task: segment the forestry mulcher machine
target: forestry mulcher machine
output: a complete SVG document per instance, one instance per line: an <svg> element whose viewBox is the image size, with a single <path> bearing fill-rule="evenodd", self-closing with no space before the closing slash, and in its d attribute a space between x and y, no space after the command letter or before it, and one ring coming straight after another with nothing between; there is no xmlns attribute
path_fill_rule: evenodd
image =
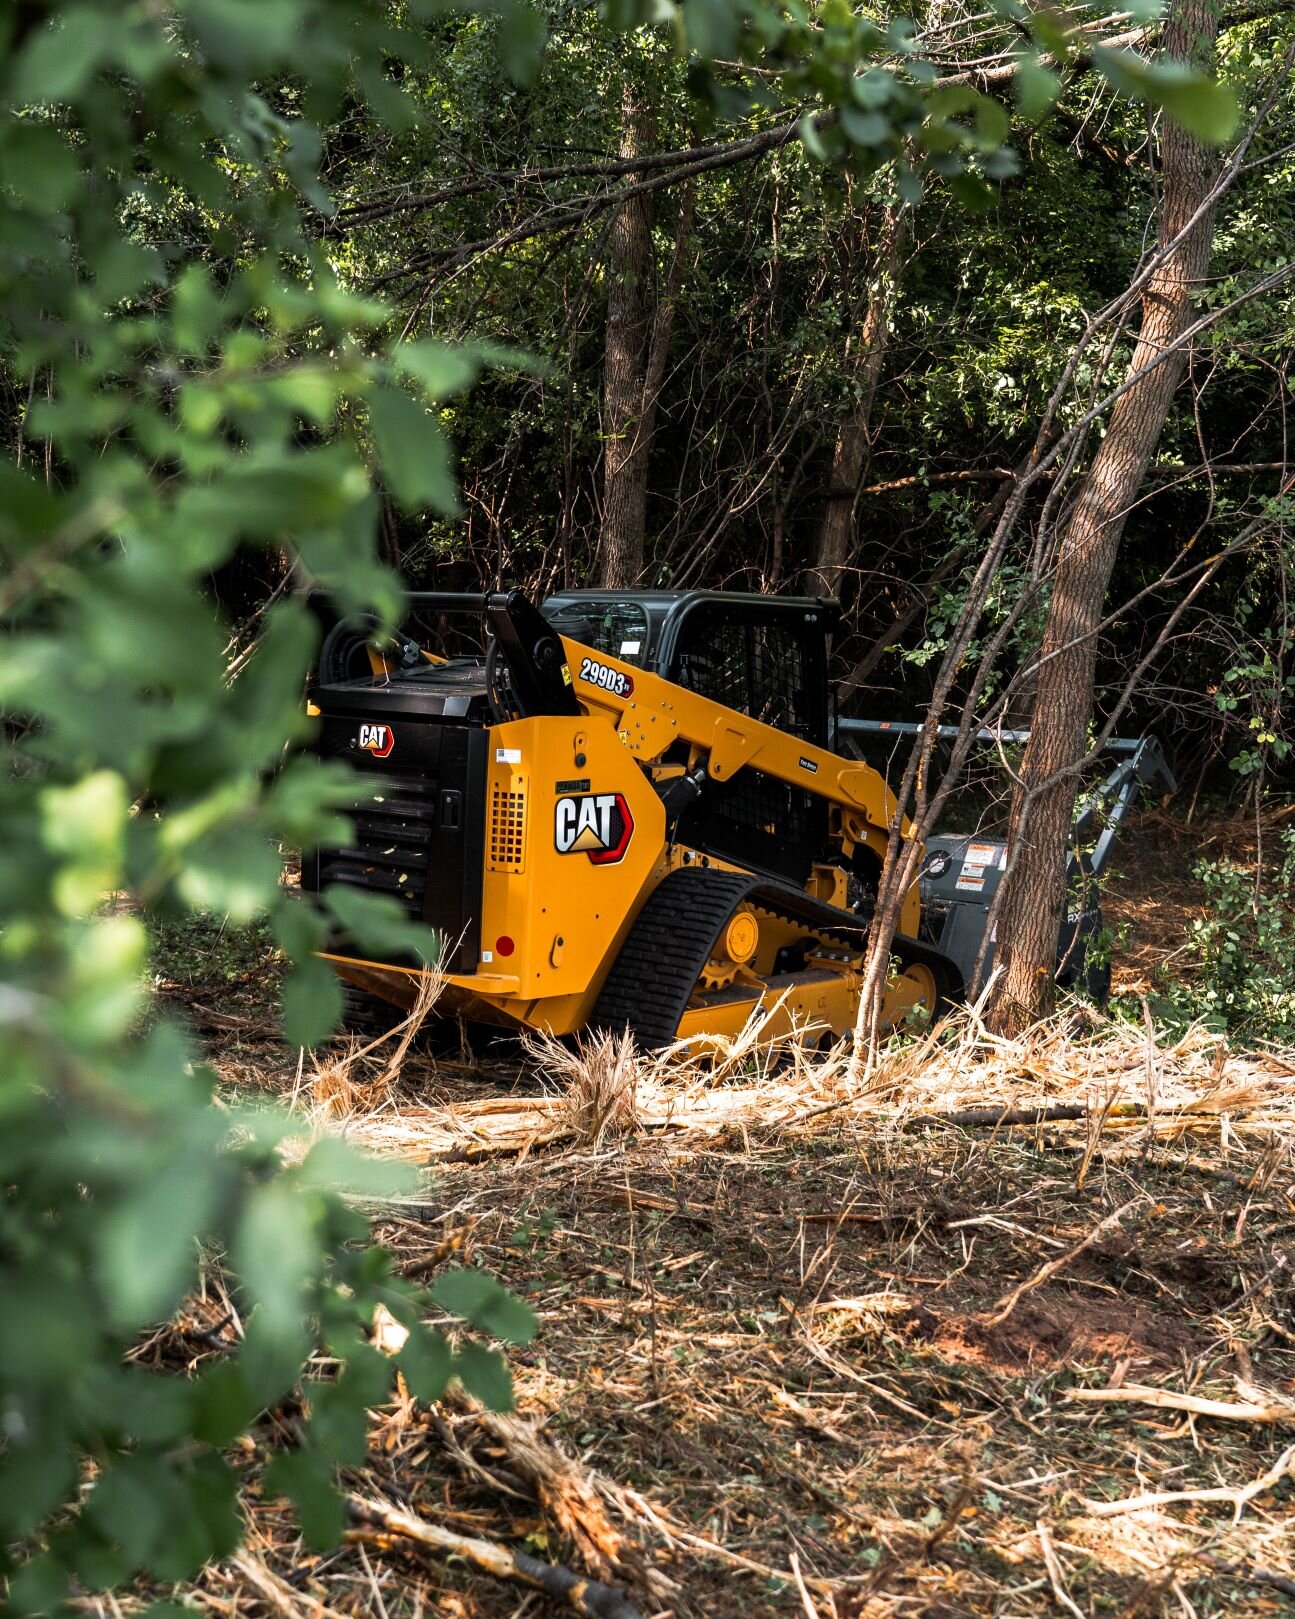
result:
<svg viewBox="0 0 1295 1619"><path fill-rule="evenodd" d="M409 607L424 629L379 642L373 623L335 618L325 597L311 599L328 628L309 696L321 756L350 762L360 780L350 845L309 854L302 875L307 892L342 884L391 895L441 937L444 987L432 1015L563 1036L587 1029L628 1030L648 1050L686 1039L735 1035L759 1015L763 1039L799 1030L827 1042L854 1026L869 921L896 801L881 775L859 755L890 728L833 720L826 657L839 609L830 601L705 592L566 592L537 607L516 591L486 595L411 593ZM993 839L935 839L902 910L883 1016L890 1027L958 1001L985 945L985 916L1004 861ZM396 1022L417 998L421 968L412 958L367 959L342 937L327 952L345 984L353 1023ZM1072 903L1059 940L1059 978L1070 984L1095 978L1086 953L1102 922L1091 889L1092 861L1075 859ZM1146 743L1108 785L1117 808L1163 764Z"/></svg>

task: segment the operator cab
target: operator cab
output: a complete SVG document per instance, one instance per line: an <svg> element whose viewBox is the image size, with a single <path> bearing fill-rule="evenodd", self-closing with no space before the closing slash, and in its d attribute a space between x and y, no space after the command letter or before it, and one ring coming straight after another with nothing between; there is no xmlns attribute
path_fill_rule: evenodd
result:
<svg viewBox="0 0 1295 1619"><path fill-rule="evenodd" d="M551 628L595 652L655 673L704 697L814 744L827 747L830 733L827 672L828 645L841 611L836 601L730 592L574 590L551 595L538 610ZM371 656L376 619L339 617L328 594L316 591L307 600L326 630L312 686L315 697L326 689L331 710L358 711L376 690L392 711L482 726L491 723L494 652L483 617L488 597L412 591L402 633L384 645L384 667L375 665Z"/></svg>
<svg viewBox="0 0 1295 1619"><path fill-rule="evenodd" d="M767 596L735 592L683 591L618 592L601 590L580 590L554 594L539 609L558 633L607 656L653 672L700 695L819 746L827 746L829 730L827 670L828 643L841 614L834 600Z"/></svg>
<svg viewBox="0 0 1295 1619"><path fill-rule="evenodd" d="M679 686L817 747L829 745L828 642L839 618L839 605L831 600L761 596L737 592L665 591L623 593L589 590L550 596L540 611L561 635L605 655L650 671ZM828 808L824 798L755 768L746 768L729 782L709 781L703 797L681 813L675 831L681 842L800 884L828 840ZM678 759L668 752L662 763L687 764L687 747L680 746Z"/></svg>

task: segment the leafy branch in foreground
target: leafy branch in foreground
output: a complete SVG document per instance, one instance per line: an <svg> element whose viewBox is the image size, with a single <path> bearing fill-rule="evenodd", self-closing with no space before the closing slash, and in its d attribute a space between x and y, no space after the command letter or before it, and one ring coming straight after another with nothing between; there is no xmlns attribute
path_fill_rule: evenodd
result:
<svg viewBox="0 0 1295 1619"><path fill-rule="evenodd" d="M306 734L300 694L316 631L301 602L283 598L265 614L257 650L231 682L208 580L238 553L286 553L353 603L397 612L397 583L373 558L376 499L356 421L365 421L395 494L409 505L454 511L454 479L434 408L476 374L478 357L425 342L392 349L374 336L386 312L347 293L301 232L302 196L327 204L315 181L324 120L365 81L382 101L378 64L394 37L384 7L281 1L252 9L200 2L163 16L128 4L15 12L1 75L0 365L12 396L28 400L15 452L0 469L1 612L8 635L0 685L9 743L0 791L0 1011L5 1055L0 1071L0 1411L0 1537L15 1611L56 1608L70 1586L105 1590L140 1572L175 1580L238 1542L237 1478L219 1450L291 1393L304 1407L295 1447L274 1461L267 1483L292 1497L313 1541L341 1532L335 1467L363 1459L367 1408L388 1398L396 1369L367 1339L379 1303L407 1330L398 1363L415 1395L435 1400L453 1376L493 1406L510 1403L509 1373L499 1355L470 1334L458 1346L423 1323L432 1298L400 1282L336 1187L391 1179L321 1141L293 1168L278 1153L284 1121L212 1108L211 1083L182 1028L165 1019L143 1027L148 914L266 915L292 963L283 1004L287 1037L304 1044L329 1032L339 1003L332 972L315 957L330 922L434 956L437 942L380 899L336 898L316 915L280 885L280 849L345 834L348 775L283 751ZM242 1333L232 1352L188 1381L151 1372L125 1358L135 1337L178 1309L205 1254L230 1267ZM497 1340L525 1342L534 1319L488 1277L444 1278L438 1304ZM158 223L179 218L201 249L181 248ZM416 58L421 41L411 29L399 47Z"/></svg>

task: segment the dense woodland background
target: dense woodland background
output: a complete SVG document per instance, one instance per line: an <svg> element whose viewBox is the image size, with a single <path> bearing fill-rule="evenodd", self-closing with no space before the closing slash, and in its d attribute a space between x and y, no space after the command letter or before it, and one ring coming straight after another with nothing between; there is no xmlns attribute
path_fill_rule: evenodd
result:
<svg viewBox="0 0 1295 1619"><path fill-rule="evenodd" d="M919 202L901 203L892 166L855 178L807 152L782 106L723 120L688 96L687 69L660 39L624 40L579 7L553 9L543 72L525 92L506 78L490 21L447 26L432 69L407 85L427 116L425 128L392 136L358 111L327 130L322 171L339 212L318 226L323 247L349 284L389 299L399 333L502 343L545 362L539 375L497 366L445 416L461 472L463 516L431 524L386 510L383 543L412 586L520 583L537 592L609 578L604 532L625 527L637 552L622 576L647 584L840 593L849 614L835 659L843 712L907 718L919 714L969 573L1089 317L1127 289L1153 240L1159 191L1157 117L1077 70L1054 106L1015 124L1019 169L976 212L933 177ZM1098 684L1108 694L1154 649L1122 729L1153 728L1170 735L1189 803L1218 766L1270 768L1286 754L1290 685L1288 452L1292 307L1283 285L1222 315L1197 340L1147 481L1132 509L1110 593ZM1288 262L1295 237L1288 14L1222 16L1219 57L1251 120L1270 97L1240 174L1220 202L1201 310L1219 311ZM1040 528L1059 524L1074 488L1071 476L1033 491L994 589L982 639L1002 620L1031 570ZM1008 72L980 25L937 7L921 41L942 79L993 82ZM1129 353L1127 318L1081 366L1059 407L1070 422ZM1264 524L1163 636L1198 564L1259 517ZM1038 632L1041 602L1011 636L999 685ZM156 232L201 255L201 230L169 218ZM1074 458L1080 470L1103 428L1099 420ZM1009 717L1028 718L1028 690Z"/></svg>

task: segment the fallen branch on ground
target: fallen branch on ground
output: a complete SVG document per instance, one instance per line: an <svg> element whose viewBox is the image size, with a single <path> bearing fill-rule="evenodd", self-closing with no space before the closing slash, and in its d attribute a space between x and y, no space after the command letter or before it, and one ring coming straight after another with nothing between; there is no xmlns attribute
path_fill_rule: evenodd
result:
<svg viewBox="0 0 1295 1619"><path fill-rule="evenodd" d="M996 1309L983 1323L989 1327L996 1327L1008 1318L1021 1298L1048 1280L1119 1223L1132 1209L1145 1200L1142 1195L1131 1200L1103 1219L1077 1244L1064 1254L1047 1263L1000 1301Z"/></svg>
<svg viewBox="0 0 1295 1619"><path fill-rule="evenodd" d="M1295 1422L1295 1405L1288 1401L1220 1401L1151 1386L1129 1384L1116 1388L1064 1390L1064 1397L1069 1400L1095 1404L1134 1403L1228 1420L1262 1423Z"/></svg>
<svg viewBox="0 0 1295 1619"><path fill-rule="evenodd" d="M555 1445L536 1424L520 1416L472 1409L453 1426L456 1440L473 1431L502 1451L509 1470L526 1482L547 1514L575 1546L581 1563L603 1579L614 1574L630 1579L663 1599L673 1588L668 1580L644 1564L640 1551L609 1520L597 1489L597 1481Z"/></svg>
<svg viewBox="0 0 1295 1619"><path fill-rule="evenodd" d="M1229 1561L1203 1551L1193 1553L1194 1558L1243 1582L1264 1585L1295 1598L1295 1579L1259 1566L1248 1566Z"/></svg>
<svg viewBox="0 0 1295 1619"><path fill-rule="evenodd" d="M1083 1612L1070 1596L1065 1586L1064 1573L1052 1542L1046 1522L1041 1518L1036 1521L1036 1531L1046 1571L1055 1602L1079 1619L1085 1619Z"/></svg>
<svg viewBox="0 0 1295 1619"><path fill-rule="evenodd" d="M554 1599L585 1619L642 1619L642 1615L621 1590L578 1575L560 1565L546 1563L493 1542L462 1535L390 1506L350 1494L346 1499L348 1513L363 1528L348 1533L348 1539L370 1540L388 1550L404 1541L447 1555L459 1556L477 1568L497 1578L521 1583Z"/></svg>
<svg viewBox="0 0 1295 1619"><path fill-rule="evenodd" d="M1295 1476L1295 1444L1284 1451L1272 1468L1246 1486L1235 1488L1226 1486L1194 1490L1148 1494L1111 1502L1084 1501L1085 1509L1097 1516L1113 1516L1140 1510L1190 1502L1204 1503L1217 1502L1229 1504L1233 1507L1234 1523L1238 1522L1245 1506L1256 1497L1277 1485L1289 1476Z"/></svg>
<svg viewBox="0 0 1295 1619"><path fill-rule="evenodd" d="M1086 1104L1070 1104L1057 1103L1025 1108L972 1108L918 1114L904 1121L906 1127L939 1124L963 1128L1028 1126L1054 1122L1080 1121L1088 1118L1094 1110ZM1137 1118L1146 1115L1145 1105L1136 1103L1117 1103L1108 1111L1108 1116Z"/></svg>

